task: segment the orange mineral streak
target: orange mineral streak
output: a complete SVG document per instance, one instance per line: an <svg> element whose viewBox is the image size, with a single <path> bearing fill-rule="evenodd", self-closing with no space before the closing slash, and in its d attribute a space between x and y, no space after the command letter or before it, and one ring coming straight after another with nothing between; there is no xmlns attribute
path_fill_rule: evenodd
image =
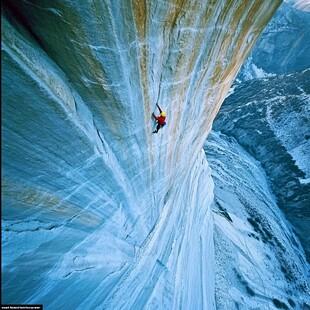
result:
<svg viewBox="0 0 310 310"><path fill-rule="evenodd" d="M136 27L140 41L142 41L145 39L146 35L147 12L147 7L146 0L132 0L132 6L133 8L135 21Z"/></svg>
<svg viewBox="0 0 310 310"><path fill-rule="evenodd" d="M146 0L132 0L132 5L133 9L136 28L139 40L140 60L140 77L143 89L142 88L143 93L145 114L145 120L149 119L151 114L151 105L149 92L148 67L148 63L149 53L147 41L147 26L148 16L147 5Z"/></svg>
<svg viewBox="0 0 310 310"><path fill-rule="evenodd" d="M216 12L207 7L204 14L204 23L199 21L195 24L196 28L205 27L210 30L208 33L210 37L208 44L210 46L204 50L205 54L201 56L201 52L204 38L198 31L195 36L187 35L180 36L183 40L182 44L192 46L191 53L180 54L177 60L177 66L175 73L176 80L180 80L183 72L183 83L175 89L173 98L177 98L180 102L177 114L177 118L172 129L172 135L177 138L174 141L174 154L169 154L169 159L178 161L180 149L184 148L183 142L188 140L186 130L192 130L197 133L193 135L192 140L199 144L197 148L195 144L193 156L195 158L201 147L211 128L212 123L230 87L242 64L254 45L260 33L282 1L276 1L272 4L261 1L250 2L248 1L242 1L237 7L233 1L224 6L222 10ZM201 63L205 64L204 71L198 74L195 83L191 83L191 79L190 75L194 68L198 57L206 59ZM187 87L195 87L194 97L186 99ZM196 95L204 93L204 103L198 103L194 104ZM187 125L183 126L185 131L183 134L177 133L182 119ZM175 13L173 26L178 23ZM192 22L191 17L187 17L186 22ZM185 118L181 111L186 111L186 116ZM186 15L190 15L189 11ZM217 15L217 19L213 18Z"/></svg>

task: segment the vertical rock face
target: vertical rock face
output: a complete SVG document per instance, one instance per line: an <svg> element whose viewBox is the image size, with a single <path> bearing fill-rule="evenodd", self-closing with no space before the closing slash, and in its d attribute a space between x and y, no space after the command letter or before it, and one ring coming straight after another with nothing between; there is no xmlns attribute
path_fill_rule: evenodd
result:
<svg viewBox="0 0 310 310"><path fill-rule="evenodd" d="M3 157L2 161L3 277L3 303L42 303L51 309L66 307L118 309L157 308L211 309L214 305L212 221L210 215L213 185L202 147L217 112L239 68L265 25L281 1L171 1L63 1L4 1L2 21L2 73ZM151 135L155 124L151 117L157 102L167 113L167 126L156 135Z"/></svg>

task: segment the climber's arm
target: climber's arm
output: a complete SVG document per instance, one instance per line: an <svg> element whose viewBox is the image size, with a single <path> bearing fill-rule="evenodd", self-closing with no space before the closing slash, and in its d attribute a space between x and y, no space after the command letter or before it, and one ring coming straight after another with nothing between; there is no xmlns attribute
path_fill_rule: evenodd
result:
<svg viewBox="0 0 310 310"><path fill-rule="evenodd" d="M161 114L162 111L158 104L156 104Z"/></svg>
<svg viewBox="0 0 310 310"><path fill-rule="evenodd" d="M157 118L156 115L153 113L152 112L153 117L157 120L158 120L158 116Z"/></svg>

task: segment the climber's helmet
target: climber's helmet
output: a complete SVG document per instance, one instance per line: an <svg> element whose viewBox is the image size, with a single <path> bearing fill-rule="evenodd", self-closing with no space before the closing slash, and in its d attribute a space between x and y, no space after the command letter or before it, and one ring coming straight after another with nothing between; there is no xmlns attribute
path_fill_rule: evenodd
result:
<svg viewBox="0 0 310 310"><path fill-rule="evenodd" d="M161 114L161 116L165 117L166 115L166 113L162 111Z"/></svg>

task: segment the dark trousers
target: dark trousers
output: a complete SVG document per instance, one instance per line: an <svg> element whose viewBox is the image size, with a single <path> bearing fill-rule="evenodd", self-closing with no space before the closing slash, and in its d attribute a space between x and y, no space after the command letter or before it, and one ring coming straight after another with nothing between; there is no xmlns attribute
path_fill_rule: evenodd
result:
<svg viewBox="0 0 310 310"><path fill-rule="evenodd" d="M156 133L160 130L159 129L163 127L163 124L161 124L157 123L157 126L155 131L153 132Z"/></svg>

